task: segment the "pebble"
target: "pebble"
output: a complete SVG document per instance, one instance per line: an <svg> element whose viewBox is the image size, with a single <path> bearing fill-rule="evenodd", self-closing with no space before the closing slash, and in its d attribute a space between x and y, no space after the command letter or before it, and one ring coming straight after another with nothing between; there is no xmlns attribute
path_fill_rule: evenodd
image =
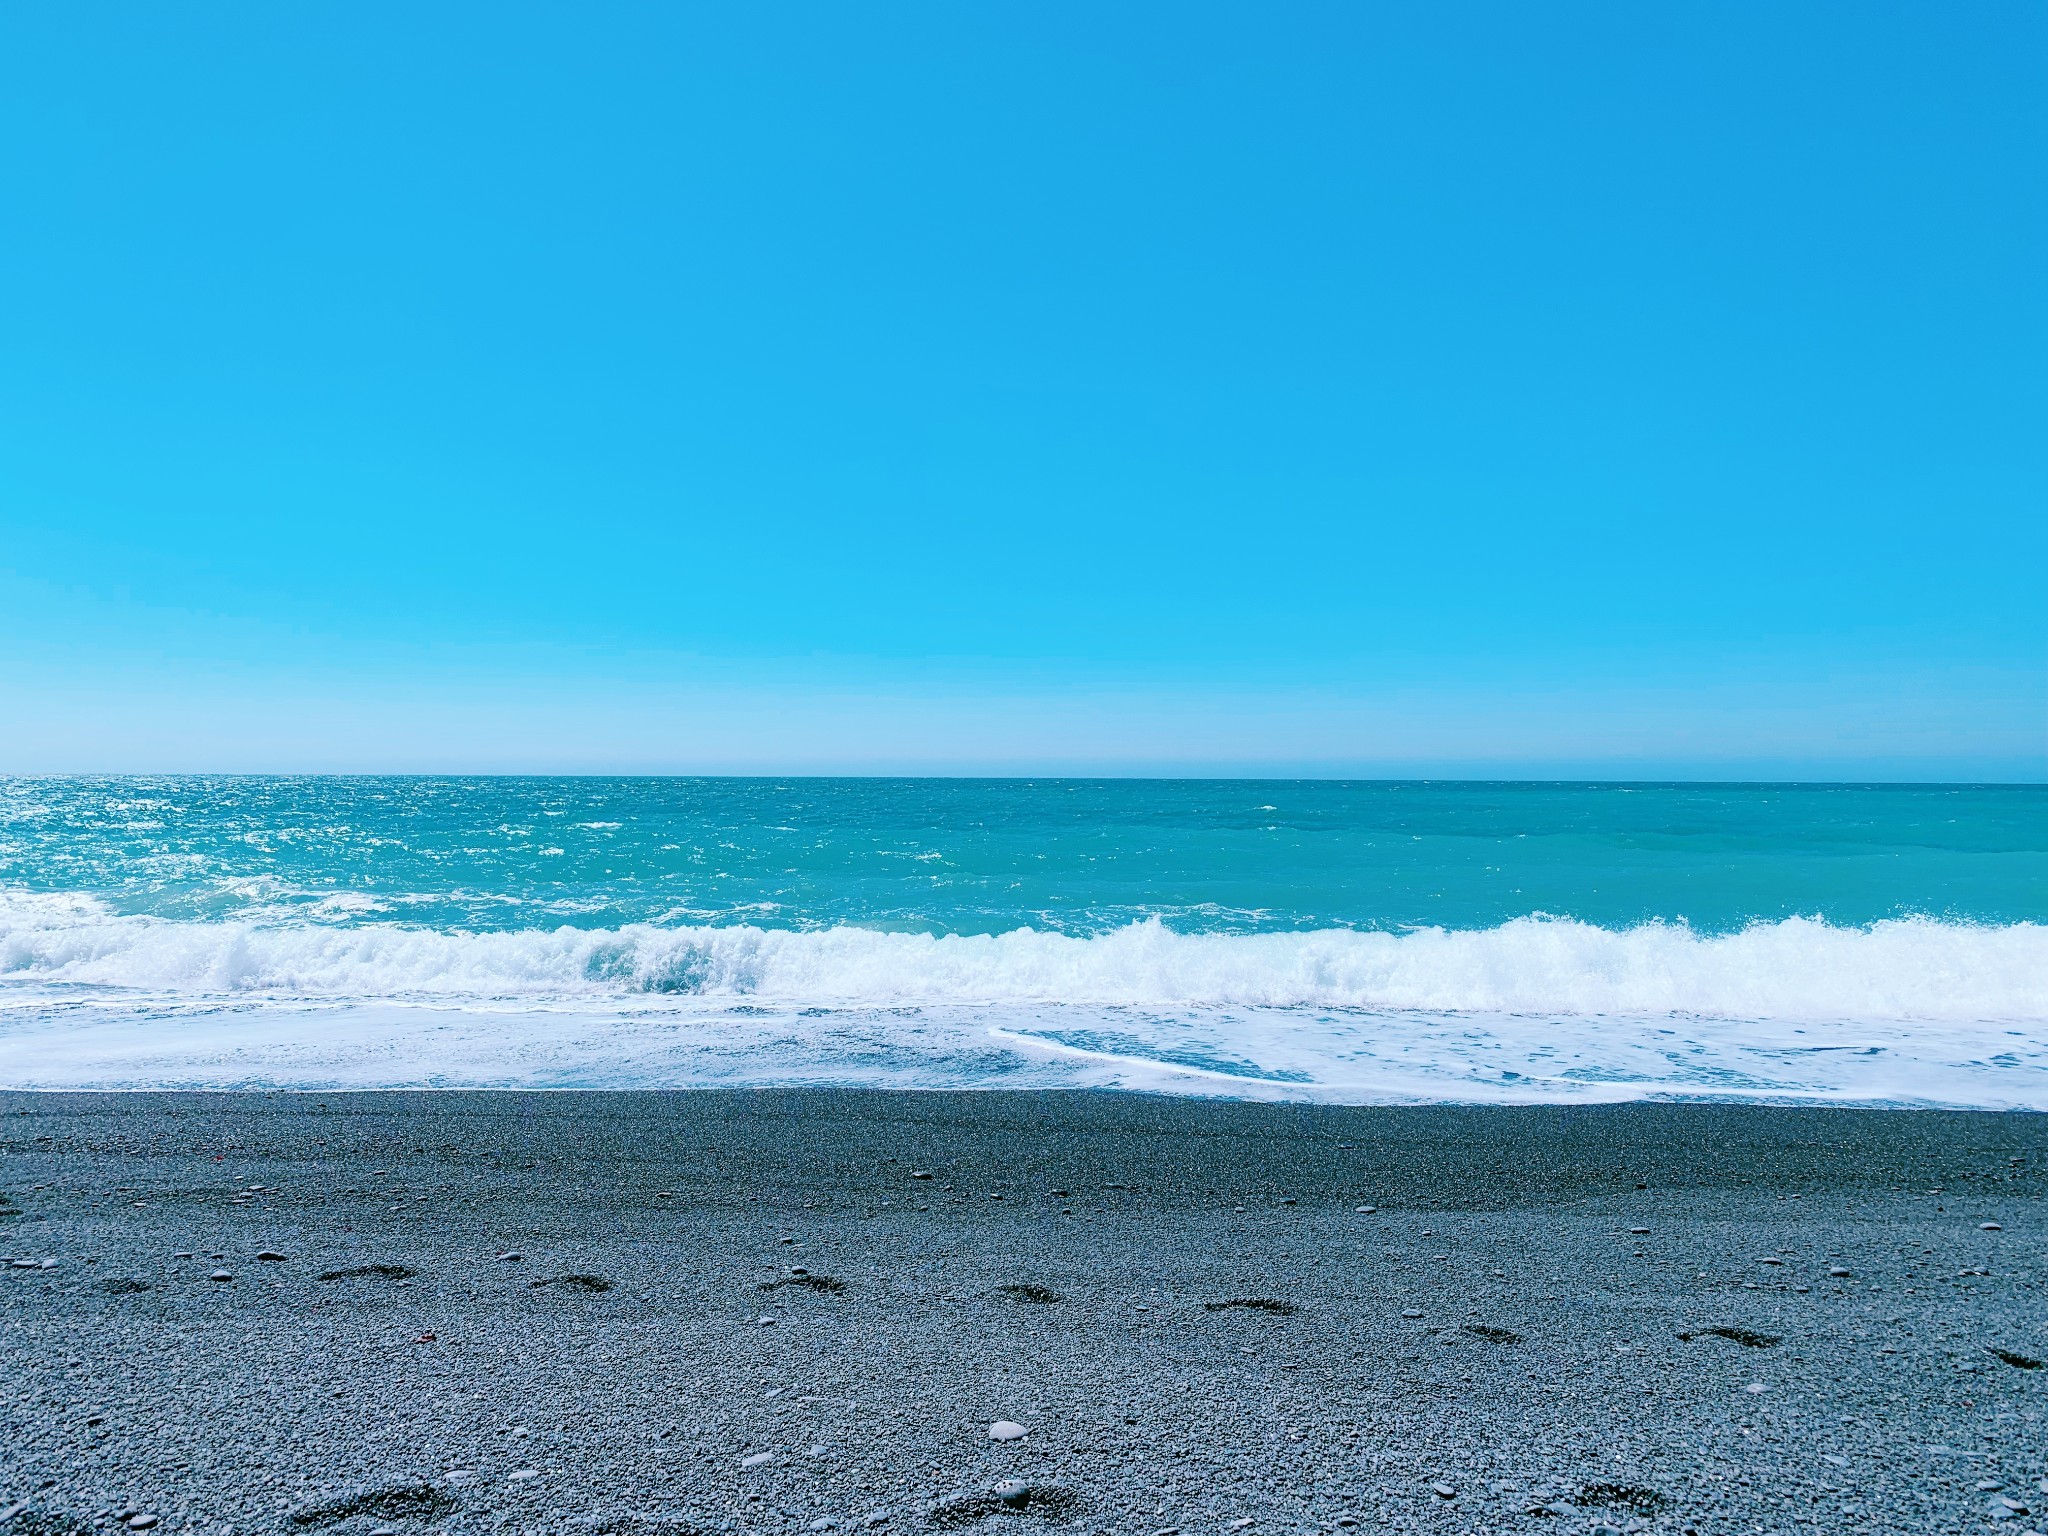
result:
<svg viewBox="0 0 2048 1536"><path fill-rule="evenodd" d="M1431 1485L1434 1493L1441 1498L1452 1499L1456 1497L1456 1490L1453 1486L1443 1482L1436 1482Z"/></svg>
<svg viewBox="0 0 2048 1536"><path fill-rule="evenodd" d="M2002 1231L2002 1224L1995 1222L1984 1222L1979 1224L1979 1230L1986 1231Z"/></svg>
<svg viewBox="0 0 2048 1536"><path fill-rule="evenodd" d="M524 1481L536 1478L540 1475L537 1469L524 1468L512 1471L509 1475L509 1481Z"/></svg>
<svg viewBox="0 0 2048 1536"><path fill-rule="evenodd" d="M258 1252L256 1257L259 1261L274 1262L283 1262L287 1260L287 1255L278 1251L266 1249Z"/></svg>
<svg viewBox="0 0 2048 1536"><path fill-rule="evenodd" d="M836 1529L838 1523L830 1517L818 1517L810 1522L806 1529L815 1532L821 1532Z"/></svg>
<svg viewBox="0 0 2048 1536"><path fill-rule="evenodd" d="M210 1280L218 1282L230 1282L233 1278L232 1273L225 1269L216 1269L210 1273Z"/></svg>
<svg viewBox="0 0 2048 1536"><path fill-rule="evenodd" d="M1022 1479L1011 1478L1000 1481L994 1486L993 1493L1004 1502L1012 1506L1021 1506L1029 1501L1030 1485Z"/></svg>
<svg viewBox="0 0 2048 1536"><path fill-rule="evenodd" d="M771 1315L762 1315L757 1320L757 1326L766 1327L775 1326L777 1321L775 1317Z"/></svg>
<svg viewBox="0 0 2048 1536"><path fill-rule="evenodd" d="M872 1512L863 1518L862 1525L867 1528L873 1528L887 1523L891 1516L890 1511L883 1509Z"/></svg>
<svg viewBox="0 0 2048 1536"><path fill-rule="evenodd" d="M772 1461L775 1453L771 1450L754 1453L741 1458L740 1464L742 1468L750 1468L764 1465Z"/></svg>
<svg viewBox="0 0 2048 1536"><path fill-rule="evenodd" d="M1853 1272L1845 1267L1836 1266L1829 1268L1828 1275L1833 1278L1850 1278Z"/></svg>
<svg viewBox="0 0 2048 1536"><path fill-rule="evenodd" d="M130 1517L126 1523L131 1530L145 1530L155 1527L159 1522L159 1517L153 1514L137 1514Z"/></svg>
<svg viewBox="0 0 2048 1536"><path fill-rule="evenodd" d="M1009 1420L998 1420L991 1424L988 1431L988 1438L995 1441L1011 1441L1025 1437L1028 1432L1024 1426Z"/></svg>
<svg viewBox="0 0 2048 1536"><path fill-rule="evenodd" d="M1651 1228L1647 1227L1634 1227L1630 1229L1631 1235L1647 1235L1651 1233Z"/></svg>
<svg viewBox="0 0 2048 1536"><path fill-rule="evenodd" d="M521 1253L514 1251L499 1252L496 1256L499 1261L510 1262L520 1262L524 1258Z"/></svg>
<svg viewBox="0 0 2048 1536"><path fill-rule="evenodd" d="M1405 1319L1409 1319L1413 1320L1422 1318L1424 1314L1420 1309L1404 1309L1401 1315Z"/></svg>
<svg viewBox="0 0 2048 1536"><path fill-rule="evenodd" d="M910 1176L916 1180L931 1180L934 1176L931 1172L923 1170L913 1170Z"/></svg>
<svg viewBox="0 0 2048 1536"><path fill-rule="evenodd" d="M1764 1394L1768 1389L1765 1383L1753 1382L1745 1386L1744 1392L1754 1395Z"/></svg>
<svg viewBox="0 0 2048 1536"><path fill-rule="evenodd" d="M1354 1208L1354 1213L1359 1214L1375 1214L1377 1207L1370 1205L1361 1205Z"/></svg>
<svg viewBox="0 0 2048 1536"><path fill-rule="evenodd" d="M172 1256L173 1260L191 1260L194 1256L193 1252L185 1251L174 1252Z"/></svg>

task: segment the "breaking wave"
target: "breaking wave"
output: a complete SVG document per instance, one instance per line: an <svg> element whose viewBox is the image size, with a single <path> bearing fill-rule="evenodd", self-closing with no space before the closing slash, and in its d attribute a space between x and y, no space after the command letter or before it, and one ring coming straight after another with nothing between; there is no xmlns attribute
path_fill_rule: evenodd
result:
<svg viewBox="0 0 2048 1536"><path fill-rule="evenodd" d="M600 999L652 994L793 1004L1062 1004L1177 1007L1295 1007L1576 1014L1684 1014L1736 1018L2032 1020L2048 1019L2048 926L1972 924L1913 917L1853 928L1796 918L1714 935L1663 922L1615 930L1565 918L1527 916L1489 929L1380 932L1339 929L1245 935L1181 934L1154 920L1090 938L1023 929L986 936L935 936L847 927L800 931L737 925L471 932L398 925L337 926L183 921L119 914L92 896L0 893L0 981L127 988L150 993L342 999Z"/></svg>

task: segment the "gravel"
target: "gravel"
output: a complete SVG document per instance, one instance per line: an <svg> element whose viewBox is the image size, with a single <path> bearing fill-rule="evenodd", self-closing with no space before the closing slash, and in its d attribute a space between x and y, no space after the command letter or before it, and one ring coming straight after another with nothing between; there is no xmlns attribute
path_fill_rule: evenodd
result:
<svg viewBox="0 0 2048 1536"><path fill-rule="evenodd" d="M1543 1109L1349 1109L1090 1094L893 1094L814 1091L673 1094L0 1095L0 1162L13 1215L0 1230L0 1536L137 1529L334 1536L515 1531L671 1533L872 1529L1111 1533L1266 1531L2024 1531L2039 1528L2048 1370L2038 1178L2048 1146L2038 1116L1674 1106ZM775 1285L776 1327L759 1327L761 1287Z"/></svg>

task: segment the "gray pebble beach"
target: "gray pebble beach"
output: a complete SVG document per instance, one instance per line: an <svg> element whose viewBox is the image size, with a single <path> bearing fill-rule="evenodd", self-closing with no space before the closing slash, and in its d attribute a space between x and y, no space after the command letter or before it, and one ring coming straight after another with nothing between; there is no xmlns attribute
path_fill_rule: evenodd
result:
<svg viewBox="0 0 2048 1536"><path fill-rule="evenodd" d="M2037 1216L2048 1147L2039 1115L1699 1106L1337 1108L1090 1093L888 1093L821 1089L757 1092L0 1095L1 1536L126 1529L252 1533L881 1531L1292 1532L1955 1532L2048 1530L2048 1332Z"/></svg>

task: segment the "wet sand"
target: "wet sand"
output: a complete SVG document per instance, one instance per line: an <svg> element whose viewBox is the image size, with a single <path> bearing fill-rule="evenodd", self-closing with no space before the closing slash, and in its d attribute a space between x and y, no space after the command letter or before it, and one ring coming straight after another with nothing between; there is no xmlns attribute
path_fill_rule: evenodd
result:
<svg viewBox="0 0 2048 1536"><path fill-rule="evenodd" d="M2038 1219L2048 1128L2041 1116L1692 1106L1352 1109L1092 1094L798 1092L0 1095L0 1246L12 1261L0 1279L0 1531L651 1531L1290 1531L2021 1531L2048 1529L2048 1368Z"/></svg>

